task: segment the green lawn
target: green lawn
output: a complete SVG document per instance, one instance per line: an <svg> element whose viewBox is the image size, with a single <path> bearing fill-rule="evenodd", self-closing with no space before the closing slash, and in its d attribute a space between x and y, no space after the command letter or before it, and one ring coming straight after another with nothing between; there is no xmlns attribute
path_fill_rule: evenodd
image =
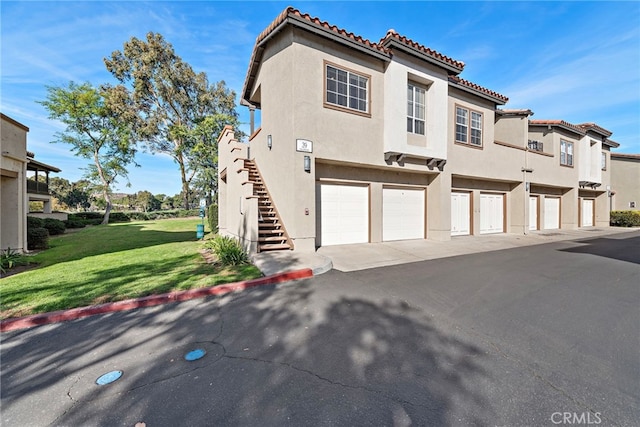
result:
<svg viewBox="0 0 640 427"><path fill-rule="evenodd" d="M39 263L37 268L0 279L0 319L14 317L168 292L215 285L260 277L261 273L254 265L224 268L206 263L199 252L203 244L196 240L196 224L200 224L200 219L172 219L166 220L135 222L94 226L50 239L50 249L28 258L33 262Z"/></svg>

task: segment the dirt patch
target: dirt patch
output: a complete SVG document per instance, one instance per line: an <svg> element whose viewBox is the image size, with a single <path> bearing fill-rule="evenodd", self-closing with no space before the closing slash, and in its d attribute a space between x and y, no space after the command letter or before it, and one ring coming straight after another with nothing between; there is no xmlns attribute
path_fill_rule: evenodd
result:
<svg viewBox="0 0 640 427"><path fill-rule="evenodd" d="M32 264L31 264L19 266L14 267L4 273L0 273L0 278L4 278L30 270L35 269L39 267L39 265L35 263L34 263Z"/></svg>

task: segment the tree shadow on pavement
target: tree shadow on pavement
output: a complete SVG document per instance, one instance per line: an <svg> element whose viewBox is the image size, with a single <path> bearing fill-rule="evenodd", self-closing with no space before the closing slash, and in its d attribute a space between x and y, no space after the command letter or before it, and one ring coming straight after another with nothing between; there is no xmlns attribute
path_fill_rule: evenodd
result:
<svg viewBox="0 0 640 427"><path fill-rule="evenodd" d="M633 263L640 264L640 237L633 237L612 239L603 237L603 238L590 239L577 241L581 246L562 249L564 252L589 254Z"/></svg>
<svg viewBox="0 0 640 427"><path fill-rule="evenodd" d="M487 375L482 366L483 353L477 347L440 330L427 314L403 302L324 292L311 279L296 283L265 287L226 296L84 319L79 321L3 335L2 380L3 421L20 424L89 425L132 425L139 421L152 425L410 425L481 424L492 415L488 405L470 383L478 383ZM102 388L93 383L99 375L116 368L125 371L121 380ZM194 348L204 348L208 354L196 362L186 362L182 356ZM37 405L43 412L38 419L26 409ZM452 407L456 407L456 419L452 419Z"/></svg>

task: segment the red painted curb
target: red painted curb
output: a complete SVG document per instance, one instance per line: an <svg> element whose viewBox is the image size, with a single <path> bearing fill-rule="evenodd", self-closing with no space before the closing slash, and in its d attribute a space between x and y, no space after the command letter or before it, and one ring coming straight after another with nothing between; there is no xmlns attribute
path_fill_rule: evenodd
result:
<svg viewBox="0 0 640 427"><path fill-rule="evenodd" d="M162 294L85 307L77 308L8 319L0 321L0 332L4 332L27 328L35 326L73 320L94 315L122 311L180 301L184 301L213 295L217 296L250 288L312 277L314 272L309 268L277 274L252 280L183 291L178 291Z"/></svg>

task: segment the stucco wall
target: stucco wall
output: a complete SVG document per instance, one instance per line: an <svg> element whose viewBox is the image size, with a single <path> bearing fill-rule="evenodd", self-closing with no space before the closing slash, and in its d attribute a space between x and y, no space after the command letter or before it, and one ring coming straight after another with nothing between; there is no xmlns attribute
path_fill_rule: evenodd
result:
<svg viewBox="0 0 640 427"><path fill-rule="evenodd" d="M26 148L28 128L2 114L0 129L1 152L0 157L0 169L2 177L0 191L0 249L5 250L9 248L20 251L27 250L26 239L26 214L28 210L26 183Z"/></svg>
<svg viewBox="0 0 640 427"><path fill-rule="evenodd" d="M616 154L612 153L610 159L610 165L611 187L615 194L613 197L613 210L640 210L640 155L635 155L637 158L630 158L616 157ZM635 202L635 208L630 208L630 202Z"/></svg>

